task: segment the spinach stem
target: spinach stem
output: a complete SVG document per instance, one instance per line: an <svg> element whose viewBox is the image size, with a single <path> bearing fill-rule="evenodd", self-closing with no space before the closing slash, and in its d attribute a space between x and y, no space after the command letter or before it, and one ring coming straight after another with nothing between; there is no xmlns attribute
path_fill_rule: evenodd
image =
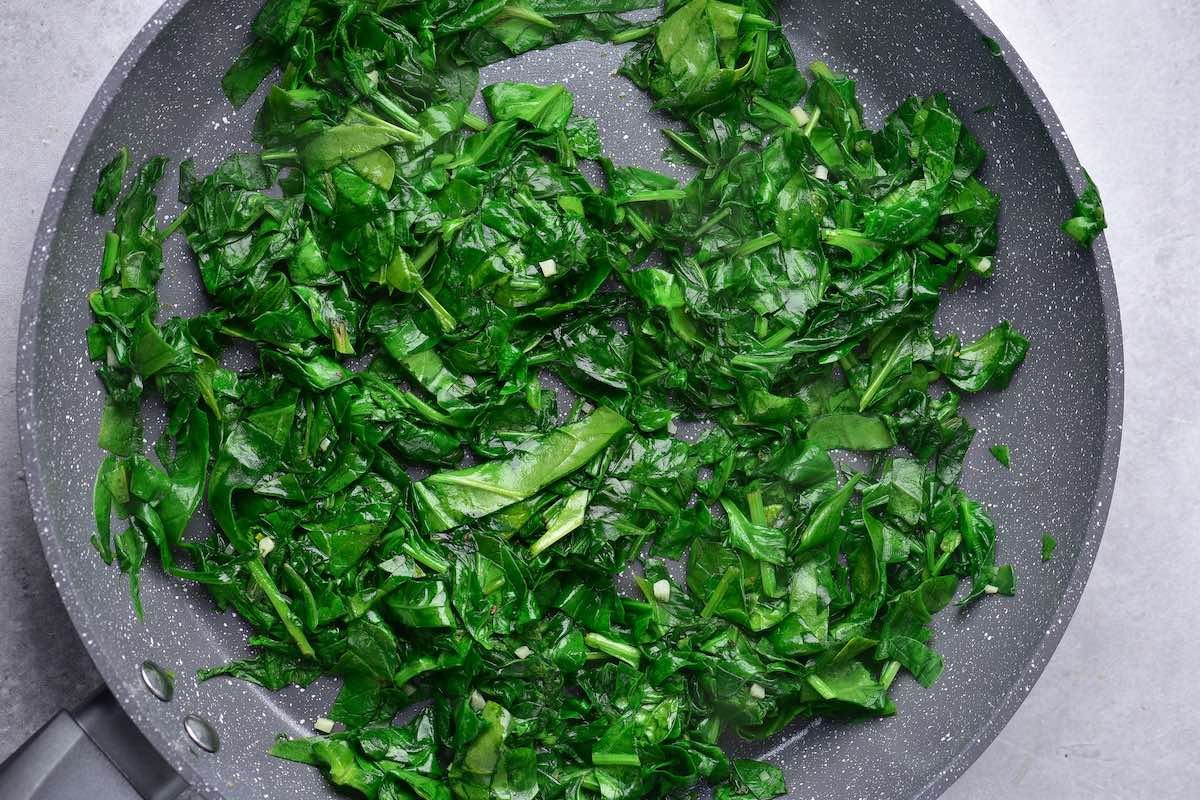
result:
<svg viewBox="0 0 1200 800"><path fill-rule="evenodd" d="M399 126L380 117L363 110L358 107L352 107L350 116L356 118L365 123L383 129L398 139L416 142L419 138L417 134L407 128Z"/></svg>
<svg viewBox="0 0 1200 800"><path fill-rule="evenodd" d="M745 242L732 253L733 258L745 257L765 248L771 247L777 244L781 241L781 237L777 233L768 233Z"/></svg>
<svg viewBox="0 0 1200 800"><path fill-rule="evenodd" d="M415 269L422 270L430 261L439 249L439 243L437 239L433 238L424 245L413 260L413 265Z"/></svg>
<svg viewBox="0 0 1200 800"><path fill-rule="evenodd" d="M404 542L401 546L401 550L422 565L436 573L441 574L448 572L450 565L446 560L439 557L437 555L415 546L408 542Z"/></svg>
<svg viewBox="0 0 1200 800"><path fill-rule="evenodd" d="M746 32L761 31L768 31L777 29L778 25L769 19L754 13L747 12L742 15L740 23L741 29Z"/></svg>
<svg viewBox="0 0 1200 800"><path fill-rule="evenodd" d="M698 239L706 234L719 224L732 213L731 208L727 206L720 209L700 226L695 232L694 237Z"/></svg>
<svg viewBox="0 0 1200 800"><path fill-rule="evenodd" d="M836 692L825 681L815 674L807 676L806 680L813 689L825 700L832 700L837 696Z"/></svg>
<svg viewBox="0 0 1200 800"><path fill-rule="evenodd" d="M300 157L299 152L293 149L262 150L259 155L260 160L268 164L299 161Z"/></svg>
<svg viewBox="0 0 1200 800"><path fill-rule="evenodd" d="M892 660L886 665L881 674L880 683L885 690L889 688L898 674L901 665L898 661Z"/></svg>
<svg viewBox="0 0 1200 800"><path fill-rule="evenodd" d="M705 154L689 142L679 133L669 128L664 128L660 130L669 140L692 157L697 160L706 165L711 165L711 162Z"/></svg>
<svg viewBox="0 0 1200 800"><path fill-rule="evenodd" d="M812 134L821 116L821 111L820 107L816 107L813 112L808 123L805 127L803 131L805 137L811 137Z"/></svg>
<svg viewBox="0 0 1200 800"><path fill-rule="evenodd" d="M101 270L101 282L110 280L116 275L120 244L120 238L118 234L114 232L110 232L106 234Z"/></svg>
<svg viewBox="0 0 1200 800"><path fill-rule="evenodd" d="M753 100L754 104L759 107L783 126L789 128L800 130L800 126L794 116L786 109L760 95L756 95Z"/></svg>
<svg viewBox="0 0 1200 800"><path fill-rule="evenodd" d="M173 235L188 217L191 210L191 207L185 209L170 222L159 234L160 241L165 241Z"/></svg>
<svg viewBox="0 0 1200 800"><path fill-rule="evenodd" d="M641 763L637 753L600 753L594 752L592 755L592 765L599 766L639 767Z"/></svg>
<svg viewBox="0 0 1200 800"><path fill-rule="evenodd" d="M630 29L615 35L608 40L613 44L620 45L640 39L654 32L657 28L654 26L647 26L643 27Z"/></svg>
<svg viewBox="0 0 1200 800"><path fill-rule="evenodd" d="M419 130L421 126L419 121L378 89L370 94L371 101L385 113L402 126L410 131Z"/></svg>
<svg viewBox="0 0 1200 800"><path fill-rule="evenodd" d="M439 324L446 333L451 332L457 327L457 321L425 287L421 287L416 292L433 312Z"/></svg>
<svg viewBox="0 0 1200 800"><path fill-rule="evenodd" d="M722 601L725 594L731 584L737 579L740 574L740 570L736 567L729 567L724 574L718 584L714 589L708 601L701 611L700 616L707 619L712 617L716 609Z"/></svg>
<svg viewBox="0 0 1200 800"><path fill-rule="evenodd" d="M590 647L620 660L636 668L640 662L641 653L636 647L613 639L598 633L591 632L585 635L585 643Z"/></svg>
<svg viewBox="0 0 1200 800"><path fill-rule="evenodd" d="M315 651L299 627L286 599L282 594L268 572L260 558L255 558L246 563L248 570L256 583L270 602L287 631L294 641L303 655L309 658L315 657Z"/></svg>
<svg viewBox="0 0 1200 800"><path fill-rule="evenodd" d="M766 524L766 516L763 502L762 491L757 489L746 494L746 500L749 512L749 518L752 523L762 526Z"/></svg>

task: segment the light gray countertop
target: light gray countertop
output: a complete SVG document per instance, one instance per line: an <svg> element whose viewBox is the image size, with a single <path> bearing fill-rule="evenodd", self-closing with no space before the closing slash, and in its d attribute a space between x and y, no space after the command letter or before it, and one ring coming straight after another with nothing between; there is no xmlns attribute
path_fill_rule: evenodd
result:
<svg viewBox="0 0 1200 800"><path fill-rule="evenodd" d="M1125 0L980 0L1037 77L1056 109L1077 151L1104 194L1125 336L1126 385L1124 442L1116 493L1104 541L1079 609L1044 675L1003 733L945 796L954 800L1002 798L1191 798L1200 790L1200 722L1190 692L1200 652L1194 621L1200 613L1200 538L1193 521L1197 506L1194 475L1200 472L1200 309L1200 193L1195 190L1200 150L1194 143L1200 88L1200 4ZM133 36L153 14L160 0L0 0L0 264L0 496L0 645L0 759L12 751L58 708L76 705L101 683L51 584L29 511L16 440L14 385L17 321L27 259L45 196L68 140L99 84Z"/></svg>

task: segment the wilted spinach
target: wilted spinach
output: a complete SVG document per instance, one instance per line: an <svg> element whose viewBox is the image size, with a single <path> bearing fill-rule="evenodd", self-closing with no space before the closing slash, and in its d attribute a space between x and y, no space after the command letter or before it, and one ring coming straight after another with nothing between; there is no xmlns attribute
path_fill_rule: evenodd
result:
<svg viewBox="0 0 1200 800"><path fill-rule="evenodd" d="M765 0L669 2L660 21L638 26L616 15L645 1L497 0L400 3L270 0L252 27L257 36L223 80L230 101L245 103L275 67L253 129L257 152L231 154L207 177L180 165L181 215L160 231L155 214L165 159L150 159L121 197L105 247L87 347L107 391L99 442L108 453L95 482L96 549L127 572L139 615L138 570L154 554L169 574L206 584L220 608L233 608L254 627L257 656L205 671L277 688L332 673L344 682L328 716L344 726L333 735L276 743L275 755L323 768L336 786L369 798L632 798L670 796L707 781L721 798L767 800L787 791L777 767L725 756L721 736L769 737L800 717L866 718L895 713L888 689L902 668L927 686L944 670L928 623L970 581L963 603L1014 589L1012 568L996 565L995 525L956 484L975 431L959 413L959 394L1006 388L1029 345L1007 322L970 344L933 332L941 290L991 276L999 200L974 176L985 155L943 96L905 101L877 131L866 127L852 81L817 63L805 77ZM698 167L689 183L605 159L594 121L578 117L564 87L503 83L482 90L490 121L471 114L480 65L573 39L634 42L622 71L683 123L668 135L673 157ZM189 318L158 319L163 240L179 230L186 236L212 309ZM151 455L145 452L140 403L148 390L164 399L168 422ZM118 195L129 160L124 150L101 176L95 207L104 213ZM258 353L254 369L231 370L225 356L238 344ZM187 531L203 503L217 525L204 537ZM859 470L836 466L834 450L866 453ZM606 173L599 189L577 167L590 159ZM425 707L403 726L392 719L418 703ZM621 574L632 573L634 597L616 589ZM680 438L677 425L707 432Z"/></svg>
<svg viewBox="0 0 1200 800"><path fill-rule="evenodd" d="M1041 558L1043 562L1050 562L1057 547L1057 540L1051 534L1043 534L1041 541Z"/></svg>
<svg viewBox="0 0 1200 800"><path fill-rule="evenodd" d="M989 448L989 451L996 460L1006 468L1011 468L1011 459L1009 447L1005 445L997 445Z"/></svg>
<svg viewBox="0 0 1200 800"><path fill-rule="evenodd" d="M1085 248L1090 247L1095 239L1107 226L1103 205L1097 188L1088 173L1084 170L1085 190L1075 203L1073 216L1063 224L1063 230Z"/></svg>

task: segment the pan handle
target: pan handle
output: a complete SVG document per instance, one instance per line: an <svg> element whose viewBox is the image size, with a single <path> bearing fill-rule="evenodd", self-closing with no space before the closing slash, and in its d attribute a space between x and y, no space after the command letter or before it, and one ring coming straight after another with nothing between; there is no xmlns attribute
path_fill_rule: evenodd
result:
<svg viewBox="0 0 1200 800"><path fill-rule="evenodd" d="M153 748L105 687L73 712L61 711L0 765L0 798L7 800L179 800L199 798Z"/></svg>

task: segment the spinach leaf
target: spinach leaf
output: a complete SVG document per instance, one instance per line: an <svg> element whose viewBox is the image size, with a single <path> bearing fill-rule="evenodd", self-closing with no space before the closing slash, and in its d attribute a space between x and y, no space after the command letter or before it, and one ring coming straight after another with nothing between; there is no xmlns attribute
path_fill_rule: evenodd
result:
<svg viewBox="0 0 1200 800"><path fill-rule="evenodd" d="M573 98L562 85L543 87L529 84L499 83L484 88L482 95L493 118L498 121L517 119L524 120L538 130L548 132L564 130L573 113Z"/></svg>
<svg viewBox="0 0 1200 800"><path fill-rule="evenodd" d="M852 412L835 412L815 418L808 427L808 440L827 449L839 449L869 451L878 450L885 450L895 445L894 438L881 418Z"/></svg>
<svg viewBox="0 0 1200 800"><path fill-rule="evenodd" d="M1010 454L1008 446L1004 445L998 445L989 448L989 452L993 455L994 458L1006 468L1010 468Z"/></svg>
<svg viewBox="0 0 1200 800"><path fill-rule="evenodd" d="M113 206L120 195L122 184L130 166L130 153L127 148L121 147L113 158L101 169L93 199L93 209L96 214L106 214Z"/></svg>
<svg viewBox="0 0 1200 800"><path fill-rule="evenodd" d="M1049 534L1043 534L1041 541L1041 558L1043 562L1050 562L1057 547L1057 542L1055 538Z"/></svg>
<svg viewBox="0 0 1200 800"><path fill-rule="evenodd" d="M786 551L787 547L785 531L764 525L759 525L752 522L733 504L727 500L723 500L722 505L728 517L730 528L730 544L756 559L772 564L787 565Z"/></svg>
<svg viewBox="0 0 1200 800"><path fill-rule="evenodd" d="M1090 247L1095 238L1107 228L1103 205L1097 188L1090 176L1084 171L1085 190L1075 203L1073 216L1063 224L1063 231L1085 248Z"/></svg>
<svg viewBox="0 0 1200 800"><path fill-rule="evenodd" d="M628 421L608 408L600 408L583 421L552 430L543 436L520 444L511 458L461 470L436 473L412 486L420 517L430 531L443 531L461 524L468 519L479 519L532 496L542 489L586 464L616 436L630 428Z"/></svg>
<svg viewBox="0 0 1200 800"><path fill-rule="evenodd" d="M1030 343L1007 322L1003 322L972 344L960 347L957 338L952 336L940 345L941 353L938 357L938 367L949 382L965 391L976 392L986 389L1000 390L1007 387L1017 367L1023 362Z"/></svg>

